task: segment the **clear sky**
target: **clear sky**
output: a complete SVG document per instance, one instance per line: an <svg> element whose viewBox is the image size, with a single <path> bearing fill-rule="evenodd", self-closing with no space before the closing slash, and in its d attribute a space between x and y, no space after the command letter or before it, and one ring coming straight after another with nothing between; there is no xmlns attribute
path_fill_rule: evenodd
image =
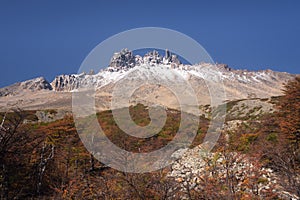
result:
<svg viewBox="0 0 300 200"><path fill-rule="evenodd" d="M223 1L153 0L144 1L140 0L82 1L46 1L42 0L34 1L28 0L24 1L2 0L0 4L0 81L0 87L39 76L43 76L50 82L56 75L76 73L81 63L86 56L98 43L115 34L129 29L149 26L170 28L181 32L191 37L200 43L208 52L216 62L228 64L234 68L254 70L269 69L294 73L300 73L299 61L300 55L300 1L285 0L271 1L264 0L240 1L223 0Z"/></svg>

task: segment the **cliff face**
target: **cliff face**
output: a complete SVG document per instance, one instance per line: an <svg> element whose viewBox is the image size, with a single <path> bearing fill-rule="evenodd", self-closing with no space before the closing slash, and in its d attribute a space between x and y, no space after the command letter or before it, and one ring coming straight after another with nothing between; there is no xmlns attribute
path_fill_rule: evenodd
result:
<svg viewBox="0 0 300 200"><path fill-rule="evenodd" d="M56 91L70 91L77 88L79 85L79 83L78 78L74 75L62 75L55 77L55 78L51 83L52 88Z"/></svg>

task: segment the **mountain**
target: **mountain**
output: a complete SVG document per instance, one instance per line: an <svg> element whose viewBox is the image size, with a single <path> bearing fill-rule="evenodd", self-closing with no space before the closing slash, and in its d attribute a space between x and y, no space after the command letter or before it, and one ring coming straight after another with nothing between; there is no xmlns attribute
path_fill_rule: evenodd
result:
<svg viewBox="0 0 300 200"><path fill-rule="evenodd" d="M210 104L211 101L207 84L213 85L215 88L220 87L218 80L220 78L223 83L226 94L226 100L233 100L249 98L267 98L274 96L282 95L282 90L283 84L289 80L293 79L296 75L283 72L277 72L270 70L255 71L241 70L235 70L224 64L219 64L201 63L192 65L186 64L182 64L177 56L166 50L164 56L160 55L156 50L148 53L143 56L135 55L126 48L121 51L114 54L108 67L100 71L95 75L94 72L68 75L59 75L50 83L41 77L16 84L0 89L0 105L2 110L12 108L18 101L18 107L25 109L71 109L71 93L79 88L86 87L96 87L96 106L99 111L109 109L113 89L120 80L137 69L146 69L150 75L160 74L160 79L168 79L167 75L161 72L161 70L173 69L177 75L172 81L177 81L176 78L182 78L190 83L198 98L199 103L203 105ZM129 104L139 103L148 104L158 104L177 109L179 106L176 97L166 86L153 85L144 85L135 91Z"/></svg>
<svg viewBox="0 0 300 200"><path fill-rule="evenodd" d="M0 89L0 97L5 96L14 96L19 94L23 94L25 92L30 92L30 91L34 92L44 90L52 90L52 86L50 84L46 79L42 77L38 77L38 78L31 79L23 82L19 82L7 87L1 88Z"/></svg>
<svg viewBox="0 0 300 200"><path fill-rule="evenodd" d="M2 189L8 198L34 199L55 198L92 199L96 198L141 199L273 199L299 199L300 193L299 189L300 151L298 145L299 114L297 115L300 81L299 77L287 85L283 94L283 83L294 78L296 75L268 70L259 71L235 70L224 64L215 64L201 63L193 65L182 64L178 58L166 50L165 57L154 51L142 56L135 55L130 51L125 49L114 54L108 67L94 75L94 72L57 76L51 83L41 77L19 83L0 89L0 135L1 163ZM191 122L199 118L196 135L191 145L187 147L181 143L167 157L174 161L171 165L161 170L149 173L120 173L109 164L100 162L93 156L101 155L104 161L106 156L98 149L104 149L100 138L92 134L81 134L75 125L73 117L70 113L72 102L72 94L89 87L94 87L96 91L97 120L108 139L114 144L123 149L135 153L145 153L160 149L175 140L183 121ZM120 127L114 115L114 111L129 111L133 121L141 127L151 123L151 111L148 104L159 104L167 107L164 127L151 137L142 138L134 137ZM226 94L226 114L222 128L217 130L220 136L211 152L207 152L207 131L211 128L212 116L223 116L223 104L215 109L210 106L210 94L215 90L208 90L207 85L220 89L222 81ZM201 116L197 116L179 111L176 97L169 88L159 83L161 79L171 86L184 86L186 80L196 93L200 105L192 104L188 106L199 108ZM153 78L153 82L142 84L140 88L134 91L128 103L120 102L121 109L111 110L110 105L115 87L126 93L125 89L134 85L132 78L143 81L144 75ZM136 168L151 165L151 159L142 165L132 162L126 154L113 153L108 156L116 161L124 159ZM83 144L84 138L92 135L92 145L98 147L94 154L88 150L87 143ZM26 110L7 113L2 111L18 107ZM93 125L85 130L89 133L94 133L94 123L86 123ZM92 121L89 116L83 119L84 123ZM191 130L193 123L189 123L187 128ZM183 95L190 90L182 90ZM184 132L184 136L189 136L189 132ZM161 161L154 163L161 166Z"/></svg>

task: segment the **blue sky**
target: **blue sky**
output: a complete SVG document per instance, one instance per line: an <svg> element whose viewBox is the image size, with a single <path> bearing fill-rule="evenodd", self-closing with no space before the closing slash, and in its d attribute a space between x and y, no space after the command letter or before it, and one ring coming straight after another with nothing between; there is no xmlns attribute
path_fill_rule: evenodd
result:
<svg viewBox="0 0 300 200"><path fill-rule="evenodd" d="M1 0L0 5L0 64L1 72L0 87L39 76L44 76L51 82L56 75L76 73L82 61L95 46L110 36L129 29L148 26L170 28L181 32L191 37L200 43L208 52L216 62L228 64L234 68L254 70L269 69L294 73L300 73L299 61L300 53L300 1L233 1L229 0L225 1L170 1L164 0L138 1L134 0L120 1L30 1Z"/></svg>

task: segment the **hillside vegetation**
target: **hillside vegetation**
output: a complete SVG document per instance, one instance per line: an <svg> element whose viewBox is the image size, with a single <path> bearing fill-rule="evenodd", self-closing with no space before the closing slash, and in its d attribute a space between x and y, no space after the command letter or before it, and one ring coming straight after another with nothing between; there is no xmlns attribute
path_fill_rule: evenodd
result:
<svg viewBox="0 0 300 200"><path fill-rule="evenodd" d="M180 199L184 198L193 199L276 199L285 197L271 190L262 197L251 190L235 191L230 188L234 182L230 182L229 174L224 175L224 182L217 181L220 177L210 177L206 183L204 189L200 192L189 186L182 187L182 182L173 177L168 175L172 171L172 167L145 174L136 174L120 172L106 166L95 159L84 147L77 133L72 116L68 115L62 119L51 122L39 122L34 111L14 110L8 113L2 113L0 119L0 191L1 199ZM276 186L291 195L300 197L300 151L299 147L300 137L300 79L299 77L285 85L284 96L270 99L259 99L232 101L227 103L228 114L226 120L226 126L213 152L225 155L229 152L238 154L257 161L257 169L266 168L272 169L280 181ZM166 123L163 129L155 136L145 139L138 139L127 135L115 124L111 111L104 111L97 114L98 120L107 137L115 144L129 151L136 152L149 152L162 147L172 140L178 129L181 115L179 111L168 109ZM144 126L150 123L147 107L141 104L129 107L131 116L138 125ZM207 114L200 117L199 129L191 148L198 147L204 137L209 125L209 108L206 107ZM255 180L257 184L262 183L267 180L258 178L250 180ZM243 183L247 189L255 183ZM260 104L253 104L254 100Z"/></svg>

